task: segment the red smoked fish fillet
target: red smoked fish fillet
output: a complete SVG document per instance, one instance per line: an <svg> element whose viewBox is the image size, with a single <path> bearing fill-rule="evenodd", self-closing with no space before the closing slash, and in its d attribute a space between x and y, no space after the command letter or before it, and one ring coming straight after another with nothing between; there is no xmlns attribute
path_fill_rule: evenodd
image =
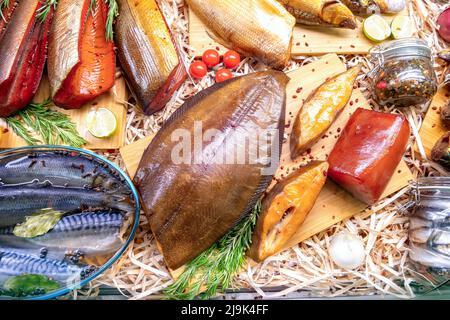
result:
<svg viewBox="0 0 450 320"><path fill-rule="evenodd" d="M107 41L105 33L108 8L104 1L96 1L95 6L90 9L91 0L59 0L54 20L53 31L50 37L48 70L53 100L56 105L68 109L77 109L111 89L115 80L115 55L113 42Z"/></svg>
<svg viewBox="0 0 450 320"><path fill-rule="evenodd" d="M53 8L51 8L49 13L44 21L38 20L36 16L38 11L42 5L42 2L38 0L21 1L17 6L13 0L9 7L2 12L6 20L1 23L0 42L0 117L7 117L26 107L36 93L41 79L45 63L47 52L48 37L53 15Z"/></svg>
<svg viewBox="0 0 450 320"><path fill-rule="evenodd" d="M330 166L328 176L358 199L368 204L372 204L379 200L402 158L407 146L410 134L410 130L407 120L401 115L383 113L360 108L355 111L342 133L328 160Z"/></svg>

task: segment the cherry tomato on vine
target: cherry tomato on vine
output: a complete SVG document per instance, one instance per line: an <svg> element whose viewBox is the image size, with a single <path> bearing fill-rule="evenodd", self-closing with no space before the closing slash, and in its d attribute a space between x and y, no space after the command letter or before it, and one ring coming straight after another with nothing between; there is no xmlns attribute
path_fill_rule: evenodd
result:
<svg viewBox="0 0 450 320"><path fill-rule="evenodd" d="M223 57L224 66L230 69L234 69L235 68L240 64L241 60L239 53L235 52L237 51L230 50L225 53Z"/></svg>
<svg viewBox="0 0 450 320"><path fill-rule="evenodd" d="M203 53L202 60L207 66L207 67L211 68L215 66L220 63L220 55L218 51L210 49L211 50L207 50Z"/></svg>
<svg viewBox="0 0 450 320"><path fill-rule="evenodd" d="M197 79L200 79L206 76L207 72L207 67L205 63L201 61L196 61L192 63L189 69L191 76Z"/></svg>
<svg viewBox="0 0 450 320"><path fill-rule="evenodd" d="M217 71L216 76L216 82L218 83L223 82L225 81L233 78L233 75L230 70L226 69L221 69Z"/></svg>

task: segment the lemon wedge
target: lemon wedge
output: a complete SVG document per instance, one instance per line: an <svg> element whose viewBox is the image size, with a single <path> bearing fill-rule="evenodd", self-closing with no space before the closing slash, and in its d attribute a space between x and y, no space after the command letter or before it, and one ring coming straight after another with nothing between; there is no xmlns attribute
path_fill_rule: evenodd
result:
<svg viewBox="0 0 450 320"><path fill-rule="evenodd" d="M387 39L391 34L391 28L385 19L379 15L375 14L364 20L363 27L363 31L366 37L371 41L380 42Z"/></svg>
<svg viewBox="0 0 450 320"><path fill-rule="evenodd" d="M411 37L413 36L414 30L413 25L411 19L407 16L398 16L393 19L393 20L391 24L392 36L395 39L399 39Z"/></svg>
<svg viewBox="0 0 450 320"><path fill-rule="evenodd" d="M117 120L114 114L109 110L105 108L100 108L98 109L94 109L89 112L86 119L88 131L94 136L98 138L107 138L113 135L117 128Z"/></svg>

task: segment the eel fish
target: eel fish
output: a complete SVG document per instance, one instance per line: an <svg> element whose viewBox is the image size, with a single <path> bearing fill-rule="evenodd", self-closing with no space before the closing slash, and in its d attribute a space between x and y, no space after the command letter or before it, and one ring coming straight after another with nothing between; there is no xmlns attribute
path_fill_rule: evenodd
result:
<svg viewBox="0 0 450 320"><path fill-rule="evenodd" d="M87 265L83 266L80 266L61 261L43 258L38 257L24 253L7 250L0 248L0 285L10 277L18 276L26 274L40 274L58 282L70 284L70 282L82 280L88 277L98 269L96 267Z"/></svg>
<svg viewBox="0 0 450 320"><path fill-rule="evenodd" d="M47 50L48 38L54 10L52 5L46 17L37 18L45 2L38 0L28 0L17 3L17 1L11 1L8 8L2 10L9 19L1 22L0 41L0 117L7 117L26 107L38 90L39 85L43 72L47 54ZM12 14L10 10L15 10Z"/></svg>
<svg viewBox="0 0 450 320"><path fill-rule="evenodd" d="M293 29L295 25L295 20L280 3L275 0L249 0L245 1L237 0L187 0L188 5L207 26L212 32L217 41L229 48L237 51L247 56L251 56L276 69L283 69L287 64L291 55Z"/></svg>
<svg viewBox="0 0 450 320"><path fill-rule="evenodd" d="M66 109L78 109L109 90L113 87L115 79L115 55L113 42L106 39L106 22L108 11L108 7L105 1L95 1L93 5L91 0L59 0L54 19L53 26L49 41L48 72L52 98L55 104Z"/></svg>
<svg viewBox="0 0 450 320"><path fill-rule="evenodd" d="M279 0L296 19L298 23L310 25L319 25L343 28L354 29L357 27L356 18L347 6L338 0Z"/></svg>
<svg viewBox="0 0 450 320"><path fill-rule="evenodd" d="M0 187L0 228L4 227L13 226L24 221L25 217L33 214L37 212L41 209L50 208L64 212L69 212L87 208L110 208L117 209L128 212L133 210L130 198L126 196L110 194L102 192L92 192L94 191L78 188L70 188L36 185L28 185L24 186L4 186Z"/></svg>
<svg viewBox="0 0 450 320"><path fill-rule="evenodd" d="M3 156L0 160L0 185L22 185L34 182L46 183L47 182L55 186L94 189L98 189L106 191L114 191L126 194L132 193L118 172L110 168L104 163L90 157L70 152L61 151L59 152L37 152L26 154Z"/></svg>
<svg viewBox="0 0 450 320"><path fill-rule="evenodd" d="M125 223L125 213L115 210L102 210L104 211L85 212L64 216L49 232L43 235L32 238L27 238L17 237L13 234L14 227L9 227L0 229L0 241L2 245L11 248L30 251L34 249L37 255L45 247L48 256L62 259L67 255L95 256L107 254L119 250L125 241L122 236L129 224Z"/></svg>
<svg viewBox="0 0 450 320"><path fill-rule="evenodd" d="M275 185L263 199L261 213L258 219L253 235L251 248L249 250L248 255L257 262L261 262L268 257L275 254L284 248L288 242L298 230L313 207L326 181L327 177L328 163L321 161L314 161L299 169L280 182Z"/></svg>
<svg viewBox="0 0 450 320"><path fill-rule="evenodd" d="M366 16L373 14L388 13L398 13L402 11L406 8L406 0L341 0L344 4L348 6L350 10L356 14Z"/></svg>
<svg viewBox="0 0 450 320"><path fill-rule="evenodd" d="M356 66L343 73L328 80L315 90L307 99L303 105L295 120L290 140L291 158L295 159L313 145L324 134L347 104L351 97L353 90L354 83L361 69L361 66Z"/></svg>
<svg viewBox="0 0 450 320"><path fill-rule="evenodd" d="M215 85L201 92L187 101L173 115L155 137L145 152L135 178L135 182L140 192L144 209L149 219L151 228L168 266L172 269L177 269L194 258L221 238L252 209L254 205L269 184L278 165L284 130L287 76L282 72L269 70L240 77ZM190 151L191 139L195 140L194 150ZM200 146L199 139L203 140Z"/></svg>
<svg viewBox="0 0 450 320"><path fill-rule="evenodd" d="M164 17L157 4L156 0L118 0L120 14L115 25L115 35L118 51L118 56L129 86L138 102L146 114L150 115L164 108L167 103L186 78L187 74Z"/></svg>

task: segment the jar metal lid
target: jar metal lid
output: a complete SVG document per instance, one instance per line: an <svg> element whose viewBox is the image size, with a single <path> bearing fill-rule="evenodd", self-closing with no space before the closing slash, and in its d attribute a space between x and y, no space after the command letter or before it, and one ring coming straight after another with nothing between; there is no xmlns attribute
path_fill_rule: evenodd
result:
<svg viewBox="0 0 450 320"><path fill-rule="evenodd" d="M385 43L374 47L370 50L370 54L374 57L380 58L380 55L383 59L382 60L410 55L417 56L422 56L426 57L431 58L431 48L427 45L425 41L415 38L406 38L404 39L396 40Z"/></svg>

